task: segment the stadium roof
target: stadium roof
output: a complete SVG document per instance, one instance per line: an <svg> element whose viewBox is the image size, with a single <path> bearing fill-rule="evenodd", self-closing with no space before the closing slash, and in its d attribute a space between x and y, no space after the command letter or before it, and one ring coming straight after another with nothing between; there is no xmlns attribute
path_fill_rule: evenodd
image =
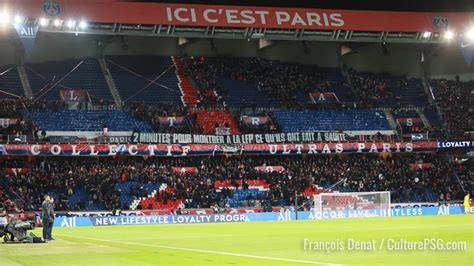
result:
<svg viewBox="0 0 474 266"><path fill-rule="evenodd" d="M288 40L354 42L436 43L450 41L454 38L460 38L474 28L474 12L466 12L473 5L472 1L441 1L437 0L415 1L411 0L383 1L356 0L347 2L342 0L318 2L302 0L290 1L242 0L238 4L233 1L214 0L199 4L194 0L187 0L179 4L174 1L134 0L24 0L20 1L0 0L4 10L0 17L16 16L21 23L40 26L40 31L50 32L82 34L160 36L171 37ZM425 8L431 11L438 7L443 8L442 12L424 12ZM387 10L407 10L416 12L387 11ZM444 12L462 10L464 6L465 12ZM292 7L274 7L283 5Z"/></svg>

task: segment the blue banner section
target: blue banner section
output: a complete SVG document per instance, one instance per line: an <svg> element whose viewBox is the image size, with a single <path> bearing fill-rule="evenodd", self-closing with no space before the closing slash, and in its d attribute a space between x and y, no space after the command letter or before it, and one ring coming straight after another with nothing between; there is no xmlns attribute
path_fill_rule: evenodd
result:
<svg viewBox="0 0 474 266"><path fill-rule="evenodd" d="M438 141L438 147L439 149L450 148L465 148L474 147L474 141L466 140L468 141Z"/></svg>
<svg viewBox="0 0 474 266"><path fill-rule="evenodd" d="M296 216L295 212L288 212L251 213L229 214L213 214L191 215L170 215L148 216L114 216L92 217L58 217L54 223L54 227L98 226L135 225L172 224L220 223L225 222L244 222L267 221L284 221L295 220ZM298 220L344 219L349 218L361 218L391 216L395 217L402 216L446 215L455 214L464 214L464 209L460 206L442 206L438 207L393 208L389 210L385 209L326 211L320 212L306 211L298 212Z"/></svg>
<svg viewBox="0 0 474 266"><path fill-rule="evenodd" d="M21 40L25 50L25 55L29 55L32 51L35 40L38 30L39 26L37 25L32 25L20 23L16 23L15 22L14 27L18 34Z"/></svg>

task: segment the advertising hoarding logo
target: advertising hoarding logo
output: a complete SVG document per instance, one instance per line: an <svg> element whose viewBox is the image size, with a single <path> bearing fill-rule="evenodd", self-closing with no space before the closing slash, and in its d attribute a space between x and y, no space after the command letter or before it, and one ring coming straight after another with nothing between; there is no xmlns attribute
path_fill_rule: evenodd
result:
<svg viewBox="0 0 474 266"><path fill-rule="evenodd" d="M23 46L25 50L25 54L28 55L31 53L34 45L35 39L37 35L38 31L38 26L36 25L18 23L13 25L18 34L22 42Z"/></svg>

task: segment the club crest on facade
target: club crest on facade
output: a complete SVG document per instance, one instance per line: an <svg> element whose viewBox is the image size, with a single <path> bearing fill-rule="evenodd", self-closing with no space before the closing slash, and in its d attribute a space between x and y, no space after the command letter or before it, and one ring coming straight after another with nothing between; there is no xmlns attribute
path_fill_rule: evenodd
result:
<svg viewBox="0 0 474 266"><path fill-rule="evenodd" d="M60 15L61 11L61 9L58 3L54 0L48 0L44 2L43 7L44 12L49 16L56 16Z"/></svg>
<svg viewBox="0 0 474 266"><path fill-rule="evenodd" d="M448 27L449 22L447 18L443 16L435 16L432 20L433 25L437 28L440 29L444 29Z"/></svg>

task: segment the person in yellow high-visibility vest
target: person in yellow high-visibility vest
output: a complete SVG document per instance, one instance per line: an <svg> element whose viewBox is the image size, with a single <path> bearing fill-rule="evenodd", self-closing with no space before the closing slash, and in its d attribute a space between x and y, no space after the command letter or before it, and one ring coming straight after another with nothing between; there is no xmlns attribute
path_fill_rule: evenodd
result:
<svg viewBox="0 0 474 266"><path fill-rule="evenodd" d="M470 213L471 206L470 205L470 194L468 193L464 198L464 202L463 204L465 209L465 213L468 214Z"/></svg>

